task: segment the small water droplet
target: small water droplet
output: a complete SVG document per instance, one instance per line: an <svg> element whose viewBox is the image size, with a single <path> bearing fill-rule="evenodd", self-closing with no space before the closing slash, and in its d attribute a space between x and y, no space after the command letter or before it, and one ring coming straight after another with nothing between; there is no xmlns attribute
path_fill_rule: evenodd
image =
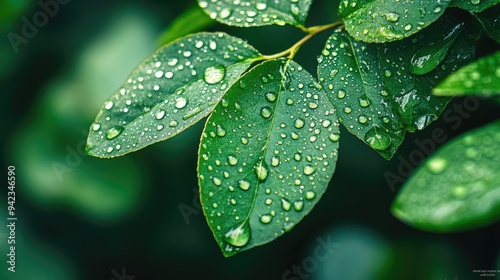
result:
<svg viewBox="0 0 500 280"><path fill-rule="evenodd" d="M238 163L238 159L237 157L233 155L229 155L228 158L228 163L233 166L234 166Z"/></svg>
<svg viewBox="0 0 500 280"><path fill-rule="evenodd" d="M174 120L172 120L169 124L170 127L176 127L178 124L178 122Z"/></svg>
<svg viewBox="0 0 500 280"><path fill-rule="evenodd" d="M338 133L333 133L329 135L329 139L333 142L337 142L340 138L340 134Z"/></svg>
<svg viewBox="0 0 500 280"><path fill-rule="evenodd" d="M346 106L344 109L344 112L348 114L352 112L352 109L350 107Z"/></svg>
<svg viewBox="0 0 500 280"><path fill-rule="evenodd" d="M205 69L204 76L204 81L209 84L216 84L220 82L224 79L225 75L225 70L224 66L220 65L216 65L216 66L209 67Z"/></svg>
<svg viewBox="0 0 500 280"><path fill-rule="evenodd" d="M106 132L106 137L109 141L110 140L116 137L121 134L124 129L124 127L122 126L116 126L114 127L113 127Z"/></svg>
<svg viewBox="0 0 500 280"><path fill-rule="evenodd" d="M226 135L226 131L219 125L217 125L217 129L216 132L217 136L222 137L224 137Z"/></svg>
<svg viewBox="0 0 500 280"><path fill-rule="evenodd" d="M316 197L316 193L313 191L307 191L305 195L305 198L309 200L311 200L315 198Z"/></svg>
<svg viewBox="0 0 500 280"><path fill-rule="evenodd" d="M277 98L275 93L271 92L267 92L269 93L265 93L267 94L265 95L267 100L270 102L274 102L276 99Z"/></svg>
<svg viewBox="0 0 500 280"><path fill-rule="evenodd" d="M362 115L361 114L358 118L358 122L362 124L366 124L366 123L368 119L366 116Z"/></svg>
<svg viewBox="0 0 500 280"><path fill-rule="evenodd" d="M389 70L385 70L384 73L385 77L391 77L392 76L392 72Z"/></svg>
<svg viewBox="0 0 500 280"><path fill-rule="evenodd" d="M272 216L270 215L263 215L260 217L260 221L264 224L267 224L271 222L272 220Z"/></svg>
<svg viewBox="0 0 500 280"><path fill-rule="evenodd" d="M283 210L288 211L291 209L291 203L287 200L283 198L281 198L281 205Z"/></svg>
<svg viewBox="0 0 500 280"><path fill-rule="evenodd" d="M238 187L243 190L245 191L249 189L250 187L250 183L248 181L244 180L239 180L238 183Z"/></svg>
<svg viewBox="0 0 500 280"><path fill-rule="evenodd" d="M305 124L304 120L300 119L296 119L294 123L294 127L298 129L302 128L302 126L303 128Z"/></svg>
<svg viewBox="0 0 500 280"><path fill-rule="evenodd" d="M175 107L179 109L181 109L185 107L187 105L188 101L187 99L183 97L180 97L176 99L175 103Z"/></svg>
<svg viewBox="0 0 500 280"><path fill-rule="evenodd" d="M364 98L360 98L359 101L360 106L363 107L367 107L371 104L369 100L369 99Z"/></svg>
<svg viewBox="0 0 500 280"><path fill-rule="evenodd" d="M302 202L304 201L299 200L297 202L296 200L293 204L294 208L295 211L299 212L303 210L304 203Z"/></svg>
<svg viewBox="0 0 500 280"><path fill-rule="evenodd" d="M408 31L412 29L412 25L410 24L408 24L404 26L404 28L407 32Z"/></svg>
<svg viewBox="0 0 500 280"><path fill-rule="evenodd" d="M222 182L221 179L217 178L218 177L213 177L212 179L213 183L217 186L220 186Z"/></svg>
<svg viewBox="0 0 500 280"><path fill-rule="evenodd" d="M341 90L339 90L337 96L339 99L343 99L345 97L346 93L345 91Z"/></svg>
<svg viewBox="0 0 500 280"><path fill-rule="evenodd" d="M95 122L92 126L92 130L95 131L99 130L101 126L100 124L96 123Z"/></svg>
<svg viewBox="0 0 500 280"><path fill-rule="evenodd" d="M157 120L161 120L165 115L165 111L163 110L159 110L156 114L155 116Z"/></svg>
<svg viewBox="0 0 500 280"><path fill-rule="evenodd" d="M279 158L275 157L272 157L271 161L271 165L275 167L279 165L280 163L280 162Z"/></svg>
<svg viewBox="0 0 500 280"><path fill-rule="evenodd" d="M114 103L111 101L107 101L104 106L105 109L108 110L109 110L113 107Z"/></svg>
<svg viewBox="0 0 500 280"><path fill-rule="evenodd" d="M399 17L400 17L399 14L392 12L390 12L385 15L385 16L387 20L391 22L394 22L398 21Z"/></svg>
<svg viewBox="0 0 500 280"><path fill-rule="evenodd" d="M267 107L262 107L261 110L261 116L267 119L268 118L271 116L272 112L270 107L266 106Z"/></svg>
<svg viewBox="0 0 500 280"><path fill-rule="evenodd" d="M316 167L315 169L314 167L310 165L306 165L303 170L304 174L307 175L311 175L316 171Z"/></svg>
<svg viewBox="0 0 500 280"><path fill-rule="evenodd" d="M265 3L257 3L256 6L257 10L265 10L267 8L267 4Z"/></svg>

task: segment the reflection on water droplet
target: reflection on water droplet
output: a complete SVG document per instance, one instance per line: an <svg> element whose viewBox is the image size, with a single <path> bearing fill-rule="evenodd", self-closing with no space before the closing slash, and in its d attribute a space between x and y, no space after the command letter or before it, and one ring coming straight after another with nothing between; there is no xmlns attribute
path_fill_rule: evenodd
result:
<svg viewBox="0 0 500 280"><path fill-rule="evenodd" d="M222 137L224 137L226 135L226 131L219 125L217 125L217 130L216 132L217 136Z"/></svg>
<svg viewBox="0 0 500 280"><path fill-rule="evenodd" d="M240 247L245 246L249 242L251 234L250 233L250 228L247 222L245 222L235 227L230 229L224 236L224 240L229 244L236 247Z"/></svg>
<svg viewBox="0 0 500 280"><path fill-rule="evenodd" d="M262 107L261 110L261 116L267 119L268 118L271 116L272 112L270 107L266 106L267 107Z"/></svg>
<svg viewBox="0 0 500 280"><path fill-rule="evenodd" d="M293 203L294 209L295 211L299 212L303 210L304 203L302 202L304 201L298 200L300 201L296 201Z"/></svg>
<svg viewBox="0 0 500 280"><path fill-rule="evenodd" d="M104 107L106 110L110 110L113 106L115 104L111 101L109 101L105 103Z"/></svg>
<svg viewBox="0 0 500 280"><path fill-rule="evenodd" d="M243 190L245 191L249 189L250 187L250 183L248 181L244 180L240 180L239 182L238 180L238 187Z"/></svg>
<svg viewBox="0 0 500 280"><path fill-rule="evenodd" d="M310 165L306 165L303 170L303 171L305 175L309 175L313 174L316 170L316 168L314 168L314 167Z"/></svg>
<svg viewBox="0 0 500 280"><path fill-rule="evenodd" d="M222 182L221 179L217 178L218 177L213 177L212 179L213 183L217 186L220 186Z"/></svg>
<svg viewBox="0 0 500 280"><path fill-rule="evenodd" d="M157 120L158 120L162 119L165 115L165 111L163 110L159 110L156 114L155 116Z"/></svg>
<svg viewBox="0 0 500 280"><path fill-rule="evenodd" d="M274 102L276 99L276 94L272 92L268 92L267 94L266 92L266 99L270 102Z"/></svg>
<svg viewBox="0 0 500 280"><path fill-rule="evenodd" d="M296 119L294 125L295 128L299 129L303 127L305 125L304 120L300 119Z"/></svg>
<svg viewBox="0 0 500 280"><path fill-rule="evenodd" d="M385 15L385 16L388 21L392 22L396 22L399 18L400 17L399 14L392 12L390 12Z"/></svg>
<svg viewBox="0 0 500 280"><path fill-rule="evenodd" d="M291 203L287 200L283 198L281 198L281 205L283 210L288 211L291 209Z"/></svg>
<svg viewBox="0 0 500 280"><path fill-rule="evenodd" d="M225 70L224 66L220 65L216 65L216 66L209 67L205 69L204 76L204 81L209 84L216 84L222 81L225 76Z"/></svg>
<svg viewBox="0 0 500 280"><path fill-rule="evenodd" d="M307 191L305 195L305 198L309 200L311 200L315 198L316 194L315 192L311 191Z"/></svg>
<svg viewBox="0 0 500 280"><path fill-rule="evenodd" d="M106 132L106 137L109 141L110 140L116 137L121 134L121 133L124 129L124 127L122 126L117 126L113 127Z"/></svg>
<svg viewBox="0 0 500 280"><path fill-rule="evenodd" d="M101 125L97 123L94 123L92 126L92 130L96 131L100 129Z"/></svg>
<svg viewBox="0 0 500 280"><path fill-rule="evenodd" d="M238 163L238 159L237 157L233 155L229 155L228 158L228 163L233 166L237 164Z"/></svg>

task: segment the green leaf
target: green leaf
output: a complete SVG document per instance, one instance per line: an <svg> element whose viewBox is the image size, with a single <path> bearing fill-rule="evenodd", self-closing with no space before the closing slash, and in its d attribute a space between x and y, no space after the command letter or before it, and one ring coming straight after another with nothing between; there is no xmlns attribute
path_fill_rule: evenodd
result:
<svg viewBox="0 0 500 280"><path fill-rule="evenodd" d="M404 138L405 131L413 131L417 129L422 129L438 117L449 102L449 98L436 97L431 94L432 87L452 71L473 58L474 46L469 40L469 36L462 36L456 40L441 66L424 75L416 75L410 72L412 58L418 50L446 36L451 30L464 23L452 23L445 17L434 24L440 28L437 30L432 26L416 35L404 40L384 45L370 44L356 41L343 30L337 30L329 39L319 59L318 72L319 79L333 104L338 108L339 119L348 130L377 151L386 159L390 159L394 154Z"/></svg>
<svg viewBox="0 0 500 280"><path fill-rule="evenodd" d="M465 10L476 13L484 11L484 10L496 5L500 3L500 1L498 0L452 0L450 7L458 7Z"/></svg>
<svg viewBox="0 0 500 280"><path fill-rule="evenodd" d="M500 95L500 51L478 60L463 67L449 76L433 90L434 94L442 96L450 96L471 94L472 95L478 94L489 95Z"/></svg>
<svg viewBox="0 0 500 280"><path fill-rule="evenodd" d="M90 129L87 145L87 152L91 155L101 157L116 157L140 149L148 145L173 137L209 114L226 91L251 64L254 59L261 55L255 49L242 40L223 33L200 33L183 38L161 48L145 60L132 72L127 80L104 104Z"/></svg>
<svg viewBox="0 0 500 280"><path fill-rule="evenodd" d="M198 32L213 25L217 23L217 22L207 16L205 13L198 5L194 4L193 6L188 9L171 23L160 37L158 41L159 46L162 46L178 38L185 36L189 34Z"/></svg>
<svg viewBox="0 0 500 280"><path fill-rule="evenodd" d="M422 0L418 1L406 0L401 1L383 0L346 0L340 2L339 13L344 21L345 27L349 34L359 41L380 43L396 41L410 36L418 32L438 19L444 12L451 0Z"/></svg>
<svg viewBox="0 0 500 280"><path fill-rule="evenodd" d="M475 18L480 24L485 32L489 36L493 39L498 43L500 43L500 22L499 18L500 12L500 4L495 6L477 14L474 14Z"/></svg>
<svg viewBox="0 0 500 280"><path fill-rule="evenodd" d="M393 204L392 211L397 218L417 228L430 231L447 232L468 229L494 222L500 218L500 122L493 123L465 134L449 142L423 163L406 183Z"/></svg>
<svg viewBox="0 0 500 280"><path fill-rule="evenodd" d="M325 191L335 169L339 136L339 126L333 106L329 102L324 91L311 75L295 62L280 59L263 62L243 76L239 83L235 83L217 106L208 120L203 134L199 153L198 170L202 206L210 227L224 255L229 256L271 241L288 231L310 212Z"/></svg>
<svg viewBox="0 0 500 280"><path fill-rule="evenodd" d="M308 14L309 8L313 0L274 1L258 0L237 1L229 0L198 0L199 4L211 18L228 25L244 27L272 25L283 25L288 24L294 26L303 26Z"/></svg>

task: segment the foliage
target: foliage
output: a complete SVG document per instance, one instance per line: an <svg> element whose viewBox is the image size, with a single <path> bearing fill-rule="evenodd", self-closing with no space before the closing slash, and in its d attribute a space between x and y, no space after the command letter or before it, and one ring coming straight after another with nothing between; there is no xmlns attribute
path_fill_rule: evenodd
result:
<svg viewBox="0 0 500 280"><path fill-rule="evenodd" d="M288 49L274 55L263 55L243 40L223 33L197 33L175 40L162 47L141 63L103 106L91 127L87 143L87 153L104 158L120 156L174 136L208 115L201 141L198 163L198 172L201 200L205 216L224 255L229 256L271 241L289 230L307 215L325 191L334 172L338 153L339 123L388 160L393 156L404 139L405 133L423 129L440 116L451 98L432 95L434 87L450 75L469 75L454 71L475 59L475 44L482 33L498 40L497 24L499 15L489 10L498 10L498 0L444 1L424 0L393 3L389 1L342 1L338 9L341 21L320 26L307 27L305 23L312 0L272 1L199 0L199 5L211 18L224 24L242 27L273 25L291 25L306 32L306 36ZM448 208L454 219L449 221L437 220L434 226L421 226L420 220L441 204L427 205L412 202L412 197L432 195L437 202L449 194L444 191L436 191L449 174L445 173L427 178L428 190L412 187L412 182L420 180L418 172L396 201L395 214L411 224L432 230L446 231L473 227L498 218L499 196L487 197L491 207L476 215ZM293 60L299 48L316 34L334 29L318 59L318 79L314 77ZM485 68L483 62L477 61L479 71L497 83L499 60L492 59L492 64ZM498 152L491 158L470 158L466 162L475 162L473 166L492 165L491 173L498 173ZM438 152L437 156L457 162L453 143ZM484 179L484 189L499 192L497 181ZM193 10L177 21L179 26L186 22ZM476 203L465 199L461 205ZM500 142L496 135L488 141ZM465 192L474 187L464 184ZM443 85L451 84L447 78Z"/></svg>

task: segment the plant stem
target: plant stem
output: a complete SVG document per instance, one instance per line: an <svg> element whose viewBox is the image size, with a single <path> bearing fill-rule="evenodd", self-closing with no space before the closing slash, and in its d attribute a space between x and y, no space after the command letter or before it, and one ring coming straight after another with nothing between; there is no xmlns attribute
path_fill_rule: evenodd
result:
<svg viewBox="0 0 500 280"><path fill-rule="evenodd" d="M263 55L255 60L267 60L279 58L288 55L288 59L292 59L303 44L316 35L324 31L340 26L343 23L339 21L331 24L311 27L308 28L301 26L301 29L308 34L289 48L281 52L275 54L269 55Z"/></svg>

